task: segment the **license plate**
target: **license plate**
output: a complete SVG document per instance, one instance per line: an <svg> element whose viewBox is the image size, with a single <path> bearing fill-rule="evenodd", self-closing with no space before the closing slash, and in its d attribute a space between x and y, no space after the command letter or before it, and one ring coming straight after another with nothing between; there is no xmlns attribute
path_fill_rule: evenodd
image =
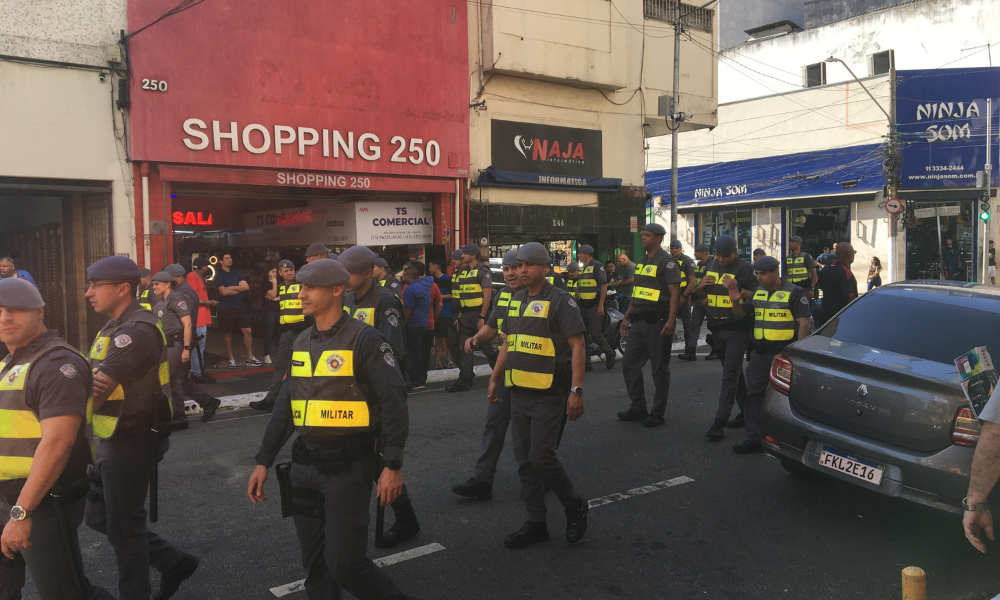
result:
<svg viewBox="0 0 1000 600"><path fill-rule="evenodd" d="M885 469L884 465L869 461L829 447L823 447L819 462L820 466L843 473L875 485L880 484Z"/></svg>

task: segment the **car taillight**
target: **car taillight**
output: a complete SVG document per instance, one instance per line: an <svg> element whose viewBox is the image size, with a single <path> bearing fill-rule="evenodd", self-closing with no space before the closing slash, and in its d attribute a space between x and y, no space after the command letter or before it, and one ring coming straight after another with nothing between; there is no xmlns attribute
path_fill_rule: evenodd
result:
<svg viewBox="0 0 1000 600"><path fill-rule="evenodd" d="M973 447L977 445L981 430L981 426L978 421L973 416L971 409L967 407L963 407L957 412L952 429L952 440L954 444Z"/></svg>
<svg viewBox="0 0 1000 600"><path fill-rule="evenodd" d="M793 367L792 363L786 356L779 355L775 357L771 367L770 376L770 383L772 388L781 393L786 395L789 393Z"/></svg>

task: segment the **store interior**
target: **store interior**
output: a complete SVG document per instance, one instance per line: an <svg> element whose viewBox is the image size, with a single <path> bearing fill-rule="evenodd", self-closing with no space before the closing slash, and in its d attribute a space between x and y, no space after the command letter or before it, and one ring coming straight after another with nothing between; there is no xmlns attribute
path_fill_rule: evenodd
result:
<svg viewBox="0 0 1000 600"><path fill-rule="evenodd" d="M825 248L833 249L833 244L851 240L850 223L851 218L849 206L836 206L832 207L793 209L788 210L788 236L798 236L802 238L802 251L808 253L816 259L823 253Z"/></svg>
<svg viewBox="0 0 1000 600"><path fill-rule="evenodd" d="M946 274L943 269L942 250L949 238L958 255L959 266L956 272L950 275L950 279L969 282L976 279L974 254L976 246L975 232L978 222L977 217L973 210L973 201L938 203L908 202L906 240L907 246L906 279L944 279Z"/></svg>

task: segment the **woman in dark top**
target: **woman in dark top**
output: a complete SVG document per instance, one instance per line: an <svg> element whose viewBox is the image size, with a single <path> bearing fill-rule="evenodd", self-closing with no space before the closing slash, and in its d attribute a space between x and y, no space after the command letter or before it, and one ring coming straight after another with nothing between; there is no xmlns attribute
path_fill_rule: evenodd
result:
<svg viewBox="0 0 1000 600"><path fill-rule="evenodd" d="M880 275L882 267L878 257L873 257L871 262L867 279L867 288L869 292L874 288L882 285L882 281Z"/></svg>
<svg viewBox="0 0 1000 600"><path fill-rule="evenodd" d="M264 364L271 364L271 360L269 354L271 341L276 335L278 331L279 314L278 287L278 276L276 268L271 268L268 272L267 278L261 285L261 293L263 297L262 304L264 311L265 336L263 340Z"/></svg>

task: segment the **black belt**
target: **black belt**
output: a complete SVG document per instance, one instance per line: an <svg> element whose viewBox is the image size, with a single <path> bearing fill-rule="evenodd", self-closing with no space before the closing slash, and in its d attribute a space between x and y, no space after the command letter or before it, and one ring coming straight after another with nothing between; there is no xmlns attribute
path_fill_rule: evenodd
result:
<svg viewBox="0 0 1000 600"><path fill-rule="evenodd" d="M290 331L294 332L299 333L305 330L307 326L305 322L297 322L299 323L285 324L280 324L279 327L280 332L283 333Z"/></svg>
<svg viewBox="0 0 1000 600"><path fill-rule="evenodd" d="M293 462L305 465L312 465L325 472L336 472L346 470L356 461L376 456L376 438L371 432L359 435L353 435L340 441L321 444L310 444L300 436L294 442L292 448L292 458Z"/></svg>
<svg viewBox="0 0 1000 600"><path fill-rule="evenodd" d="M165 334L169 346L174 343L179 342L183 342L183 332L178 333L169 333Z"/></svg>
<svg viewBox="0 0 1000 600"><path fill-rule="evenodd" d="M641 311L643 312L633 311L629 318L630 322L636 322L652 324L657 324L667 320L668 316L656 311Z"/></svg>
<svg viewBox="0 0 1000 600"><path fill-rule="evenodd" d="M718 330L748 330L753 327L744 319L728 318L730 319L712 319L710 322L711 328L714 328Z"/></svg>

